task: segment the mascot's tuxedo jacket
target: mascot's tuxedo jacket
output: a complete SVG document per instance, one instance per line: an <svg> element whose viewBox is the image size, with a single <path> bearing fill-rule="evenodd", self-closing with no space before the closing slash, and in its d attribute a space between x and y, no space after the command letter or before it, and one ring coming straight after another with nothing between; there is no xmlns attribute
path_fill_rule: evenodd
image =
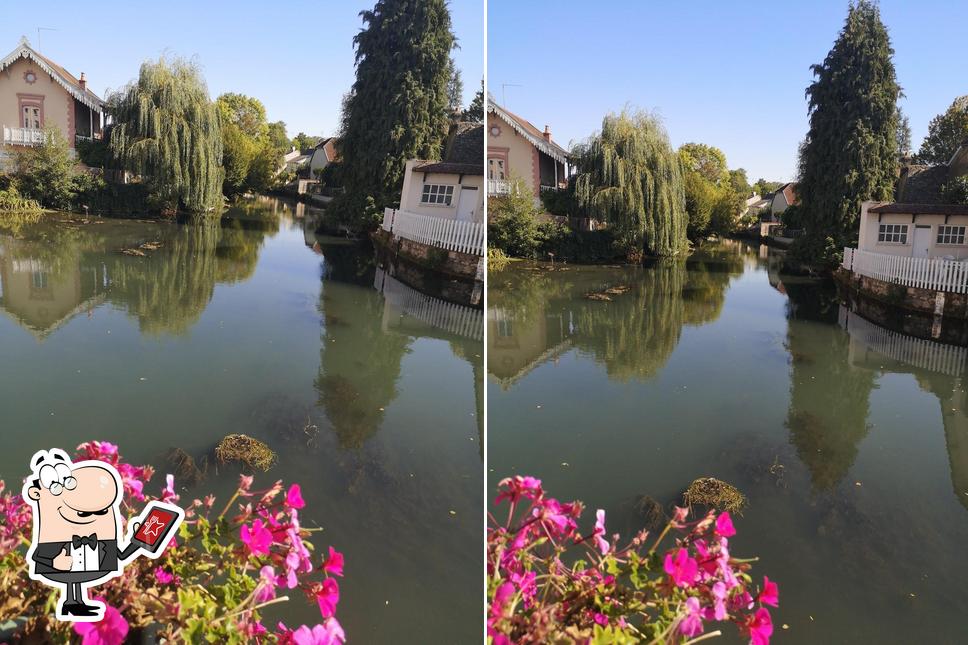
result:
<svg viewBox="0 0 968 645"><path fill-rule="evenodd" d="M38 543L31 558L35 561L35 573L49 578L66 579L69 574L86 573L87 577L96 572L103 575L119 570L119 561L123 561L139 548L133 542L124 549L120 551L116 540L88 540L89 545L97 544L97 554L99 561L96 566L88 566L82 571L67 571L54 568L53 560L67 548L68 554L72 552L72 541L60 542Z"/></svg>

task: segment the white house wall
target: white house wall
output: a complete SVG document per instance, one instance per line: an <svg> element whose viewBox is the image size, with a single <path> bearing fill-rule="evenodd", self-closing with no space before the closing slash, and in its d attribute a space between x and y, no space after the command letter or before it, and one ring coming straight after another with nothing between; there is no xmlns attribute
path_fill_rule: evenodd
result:
<svg viewBox="0 0 968 645"><path fill-rule="evenodd" d="M482 222L484 218L484 202L485 184L484 177L480 175L464 175L437 173L428 173L424 179L424 173L419 170L414 170L414 166L431 162L416 160L407 161L406 172L401 197L401 209L417 214L449 219L457 219L457 208L460 196L460 186L477 187L477 205L474 210L473 221ZM424 183L431 184L453 185L455 187L451 206L420 203L423 190Z"/></svg>
<svg viewBox="0 0 968 645"><path fill-rule="evenodd" d="M960 260L968 258L968 244L954 245L937 243L938 226L946 224L944 215L917 215L913 223L911 214L881 214L878 221L878 214L869 212L869 208L877 206L878 202L865 202L862 206L858 244L859 250L891 255L913 257L913 248L914 230L916 225L929 225L931 231L928 257L950 257ZM907 244L878 242L879 224L897 224L907 226ZM947 226L968 226L968 216L960 215L948 215Z"/></svg>

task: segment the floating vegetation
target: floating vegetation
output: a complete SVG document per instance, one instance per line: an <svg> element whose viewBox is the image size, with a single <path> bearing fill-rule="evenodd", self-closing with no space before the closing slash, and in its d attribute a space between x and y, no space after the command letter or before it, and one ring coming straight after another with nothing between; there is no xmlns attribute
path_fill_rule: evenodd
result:
<svg viewBox="0 0 968 645"><path fill-rule="evenodd" d="M228 461L239 461L251 467L266 471L273 466L278 456L265 443L243 434L229 434L221 440L215 450L215 454L220 463L224 463Z"/></svg>
<svg viewBox="0 0 968 645"><path fill-rule="evenodd" d="M163 243L159 241L154 241L152 242L146 242L141 244L135 248L123 248L120 252L125 255L140 257L146 257L146 251L154 251L162 247Z"/></svg>
<svg viewBox="0 0 968 645"><path fill-rule="evenodd" d="M634 502L634 509L643 522L644 528L654 532L662 529L668 521L668 516L663 506L656 500L652 497L647 495L642 495Z"/></svg>
<svg viewBox="0 0 968 645"><path fill-rule="evenodd" d="M194 486L204 480L208 464L207 457L203 463L204 469L200 468L196 463L195 459L183 450L179 448L172 448L168 453L166 457L166 464L171 470L176 480L190 486Z"/></svg>
<svg viewBox="0 0 968 645"><path fill-rule="evenodd" d="M128 256L145 257L146 253L140 249L134 248L125 248L121 249L120 253Z"/></svg>
<svg viewBox="0 0 968 645"><path fill-rule="evenodd" d="M607 294L603 292L589 292L584 295L585 299L600 301L612 301L612 298Z"/></svg>
<svg viewBox="0 0 968 645"><path fill-rule="evenodd" d="M608 288L604 292L605 294L616 295L620 295L625 293L629 291L630 287L626 285L620 285Z"/></svg>
<svg viewBox="0 0 968 645"><path fill-rule="evenodd" d="M746 504L746 498L740 491L733 486L716 478L709 477L694 480L684 493L683 500L687 506L701 505L732 513L739 513Z"/></svg>

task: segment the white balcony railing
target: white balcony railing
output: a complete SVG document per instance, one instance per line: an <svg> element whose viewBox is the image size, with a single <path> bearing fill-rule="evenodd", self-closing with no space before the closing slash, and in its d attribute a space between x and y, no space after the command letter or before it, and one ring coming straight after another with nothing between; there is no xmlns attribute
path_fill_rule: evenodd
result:
<svg viewBox="0 0 968 645"><path fill-rule="evenodd" d="M421 243L460 252L478 255L484 255L485 233L485 225L479 222L461 221L417 214L406 211L386 208L382 228L387 231L401 237Z"/></svg>
<svg viewBox="0 0 968 645"><path fill-rule="evenodd" d="M41 145L45 139L44 131L40 129L11 127L3 126L3 144L14 145L34 146Z"/></svg>
<svg viewBox="0 0 968 645"><path fill-rule="evenodd" d="M511 192L511 181L498 179L488 179L488 195L509 195Z"/></svg>
<svg viewBox="0 0 968 645"><path fill-rule="evenodd" d="M855 249L845 248L842 267L852 272L879 280L905 286L946 292L963 293L968 292L968 261L951 260L940 258L918 258L877 253Z"/></svg>

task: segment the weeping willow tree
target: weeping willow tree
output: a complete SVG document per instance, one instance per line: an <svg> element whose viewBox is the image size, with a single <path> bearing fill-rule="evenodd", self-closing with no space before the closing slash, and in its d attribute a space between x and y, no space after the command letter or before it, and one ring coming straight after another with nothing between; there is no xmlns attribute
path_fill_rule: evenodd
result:
<svg viewBox="0 0 968 645"><path fill-rule="evenodd" d="M114 121L110 143L111 151L124 169L141 176L149 188L152 203L163 210L171 211L180 208L197 213L209 210L219 204L223 179L221 122L218 111L208 95L207 87L196 65L181 59L168 60L161 58L157 62L149 61L141 66L139 78L109 98L110 112Z"/></svg>
<svg viewBox="0 0 968 645"><path fill-rule="evenodd" d="M630 256L640 255L643 248L651 255L670 256L684 252L687 247L686 233L688 220L685 205L683 174L680 158L672 148L664 129L656 118L647 113L623 111L619 114L610 114L603 119L602 130L574 150L578 174L575 185L575 193L579 206L588 216L605 221L615 230L617 239Z"/></svg>

